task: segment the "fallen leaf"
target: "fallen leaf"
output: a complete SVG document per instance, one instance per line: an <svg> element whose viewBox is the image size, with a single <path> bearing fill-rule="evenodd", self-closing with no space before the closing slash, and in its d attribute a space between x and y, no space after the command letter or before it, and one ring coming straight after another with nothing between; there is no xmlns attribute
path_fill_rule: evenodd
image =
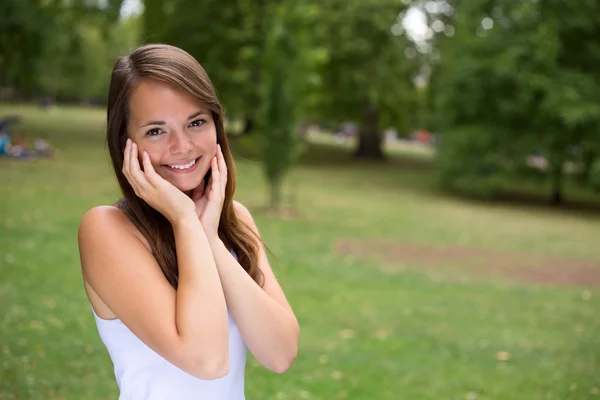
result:
<svg viewBox="0 0 600 400"><path fill-rule="evenodd" d="M344 339L349 339L353 337L354 335L354 331L351 329L344 329L339 332L339 336Z"/></svg>
<svg viewBox="0 0 600 400"><path fill-rule="evenodd" d="M380 340L384 340L388 338L389 336L389 332L385 329L378 329L375 334L376 338Z"/></svg>
<svg viewBox="0 0 600 400"><path fill-rule="evenodd" d="M581 296L584 301L587 301L591 299L592 295L592 293L590 291L586 290L582 292Z"/></svg>
<svg viewBox="0 0 600 400"><path fill-rule="evenodd" d="M496 353L496 359L499 361L508 361L511 357L510 353L509 353L505 351L500 351Z"/></svg>
<svg viewBox="0 0 600 400"><path fill-rule="evenodd" d="M331 378L335 380L339 380L341 379L343 375L341 371L337 370L331 373Z"/></svg>

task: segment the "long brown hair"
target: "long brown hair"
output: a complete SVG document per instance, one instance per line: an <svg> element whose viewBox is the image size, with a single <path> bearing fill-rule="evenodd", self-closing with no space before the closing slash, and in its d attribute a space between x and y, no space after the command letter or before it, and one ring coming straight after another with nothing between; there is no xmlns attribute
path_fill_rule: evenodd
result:
<svg viewBox="0 0 600 400"><path fill-rule="evenodd" d="M210 110L216 127L217 141L221 146L228 171L228 177L224 202L218 230L219 236L227 248L234 251L242 267L259 285L263 285L263 276L258 266L259 254L259 239L247 225L239 219L234 209L233 198L236 186L236 170L224 129L223 110L213 86L205 71L195 58L183 50L169 45L157 44L140 46L129 54L118 59L112 72L108 99L107 118L107 143L113 166L123 197L118 203L119 208L125 213L149 242L153 254L167 279L173 287L177 288L178 269L173 228L165 217L137 196L122 172L124 150L127 138L127 124L129 116L129 96L141 79L153 79L169 84L196 99Z"/></svg>

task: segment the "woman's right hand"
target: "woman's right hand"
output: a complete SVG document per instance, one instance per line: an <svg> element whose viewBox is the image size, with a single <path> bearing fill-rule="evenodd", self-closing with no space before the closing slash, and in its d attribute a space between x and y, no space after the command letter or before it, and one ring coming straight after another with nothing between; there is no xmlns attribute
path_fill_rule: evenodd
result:
<svg viewBox="0 0 600 400"><path fill-rule="evenodd" d="M210 176L208 183L204 187L204 180L200 186L193 191L191 197L195 204L197 216L198 216L206 234L210 239L218 237L218 229L225 197L228 174L228 170L220 145L217 145L217 151L215 156L211 159Z"/></svg>
<svg viewBox="0 0 600 400"><path fill-rule="evenodd" d="M185 194L159 175L153 168L149 155L144 151L142 158L144 170L141 170L138 158L138 150L137 145L128 138L124 153L123 167L122 171L132 187L136 195L162 214L173 225L182 220L189 218L196 218L195 209L195 205L191 198Z"/></svg>

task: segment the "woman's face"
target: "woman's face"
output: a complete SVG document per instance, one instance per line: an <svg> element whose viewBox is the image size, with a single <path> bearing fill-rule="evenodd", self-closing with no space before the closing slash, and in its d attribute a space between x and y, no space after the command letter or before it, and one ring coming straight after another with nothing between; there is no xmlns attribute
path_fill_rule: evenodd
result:
<svg viewBox="0 0 600 400"><path fill-rule="evenodd" d="M200 185L210 166L210 162L217 152L216 128L211 112L203 105L188 95L165 83L143 78L130 96L129 107L128 135L138 146L140 163L143 150L147 152L154 168L159 175L184 192L191 191Z"/></svg>

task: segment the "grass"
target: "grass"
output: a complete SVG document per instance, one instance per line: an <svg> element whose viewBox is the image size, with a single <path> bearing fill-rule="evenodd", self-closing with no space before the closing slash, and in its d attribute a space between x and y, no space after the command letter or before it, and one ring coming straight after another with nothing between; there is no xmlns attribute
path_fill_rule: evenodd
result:
<svg viewBox="0 0 600 400"><path fill-rule="evenodd" d="M253 211L263 236L282 264L284 271L274 268L301 323L300 353L292 368L282 376L268 372L250 356L246 376L247 399L388 399L571 400L594 399L600 397L600 318L600 291L593 287L537 286L502 280L452 279L429 268L422 273L418 264L399 271L389 271L374 261L360 260L333 251L334 244L345 239L382 239L451 246L464 245L600 261L600 248L597 244L600 217L589 214L470 202L438 195L432 189L431 169L415 167L400 154L386 165L348 162L346 149L310 145L307 157L292 174L294 202L300 213L296 219L281 220L259 213L267 193L260 166L239 141L236 147L239 183L237 197ZM46 134L60 152L54 160L22 161L0 160L2 242L0 248L0 399L114 399L118 396L110 360L100 340L82 287L76 234L80 216L92 206L112 203L118 194L104 146L102 110L60 108L48 114L29 107L1 106L0 115L19 113L23 116L23 131L32 136ZM501 361L498 352L508 352L510 359Z"/></svg>

